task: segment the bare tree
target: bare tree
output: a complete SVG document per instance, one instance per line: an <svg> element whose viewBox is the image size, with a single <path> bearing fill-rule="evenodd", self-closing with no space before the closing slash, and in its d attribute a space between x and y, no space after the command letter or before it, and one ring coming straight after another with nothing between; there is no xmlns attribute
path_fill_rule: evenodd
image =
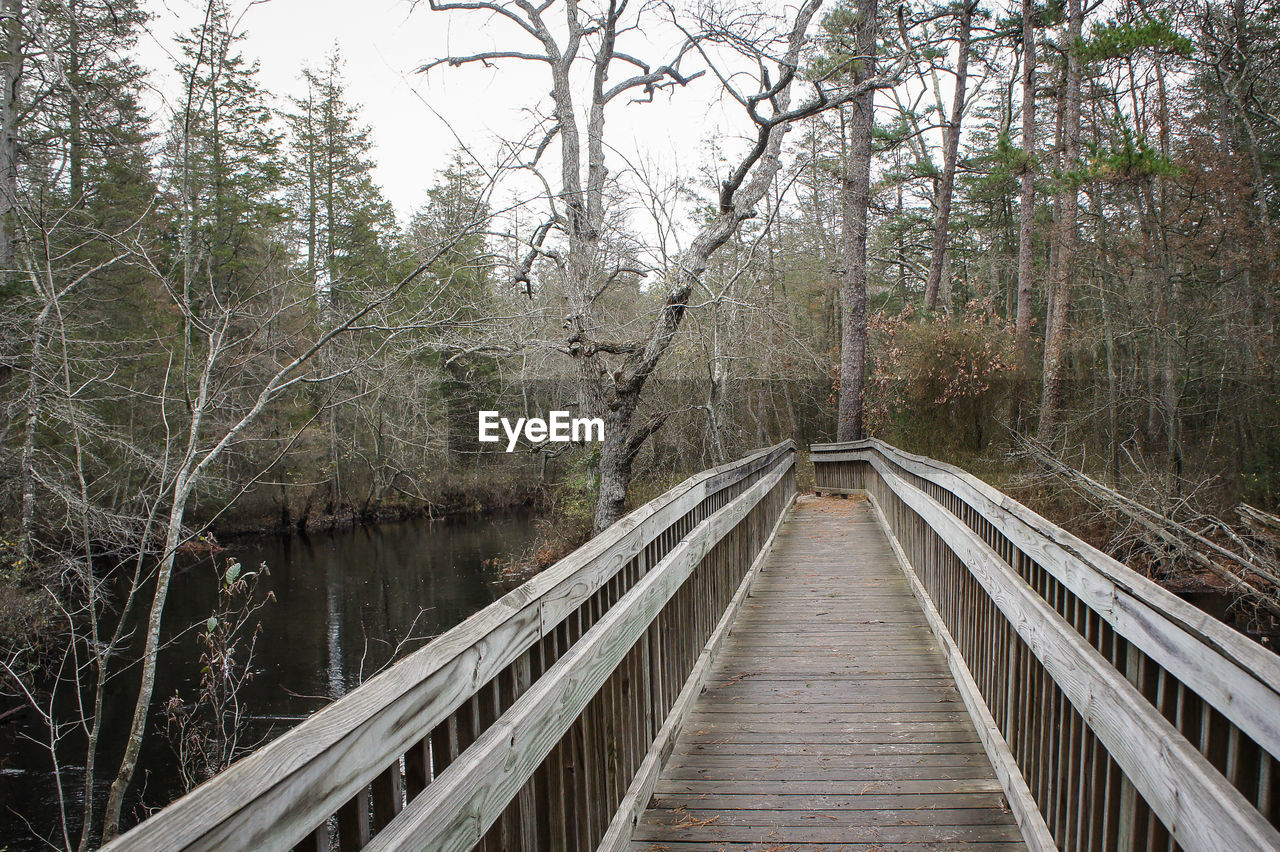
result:
<svg viewBox="0 0 1280 852"><path fill-rule="evenodd" d="M685 37L669 62L656 66L625 51L620 42L657 20L657 8L647 5L631 10L626 0L614 0L591 10L577 3L445 2L430 1L431 10L454 13L488 13L511 22L531 45L435 59L422 67L520 61L544 67L550 79L552 109L544 118L544 130L530 144L524 166L532 170L554 141L559 149L558 188L550 193L547 224L535 232L531 252L550 264L566 295L565 338L556 348L574 361L580 408L605 420L605 438L599 452L595 530L603 530L621 516L637 452L667 419L664 413L637 419L644 389L680 328L694 288L713 254L736 234L742 222L752 217L779 169L782 139L794 122L844 104L886 83L870 75L849 83L843 66L808 80L813 93L797 105L792 103L809 27L821 0L807 0L789 22L761 13L736 18L713 9L683 25L669 9L668 17ZM624 94L637 91L650 99L659 90L687 84L710 70L728 97L743 108L754 130L747 151L733 164L719 189L715 213L661 278L664 294L642 333L629 339L609 339L603 308L605 293L633 269L631 258L619 256L606 237L610 221L605 108ZM688 55L696 53L707 67L691 74L680 70ZM622 65L634 73L608 86L612 71ZM547 13L555 7L564 20L553 26ZM553 247L548 237L554 232L564 244ZM574 84L578 79L589 81L584 94ZM720 67L724 55L735 67ZM586 117L585 127L579 124L579 109Z"/></svg>
<svg viewBox="0 0 1280 852"><path fill-rule="evenodd" d="M170 280L168 289L194 340L193 350L201 353L199 359L190 359L191 374L169 378L162 396L165 423L176 437L176 452L163 481L166 505L162 551L155 573L155 586L146 627L140 682L127 744L105 807L103 837L107 840L118 832L125 795L131 782L146 731L154 689L162 620L177 553L192 536L185 524L186 509L196 489L223 456L280 397L304 383L328 382L334 376L316 375L311 368L320 353L335 340L356 330L384 330L377 314L426 271L446 247L442 247L391 288L350 313L258 375L256 368L239 377L237 390L246 395L246 405L228 419L221 417L229 405L226 370L253 363L266 352L290 352L280 339L280 325L288 325L291 312L303 311L309 316L310 292L305 289L295 297L292 282L278 282L246 302L220 302L215 293L203 294L199 301L177 298L178 293L192 294L192 287ZM422 331L446 319L431 317L429 303L417 319L404 325ZM134 257L159 279L168 280L149 255L140 252Z"/></svg>

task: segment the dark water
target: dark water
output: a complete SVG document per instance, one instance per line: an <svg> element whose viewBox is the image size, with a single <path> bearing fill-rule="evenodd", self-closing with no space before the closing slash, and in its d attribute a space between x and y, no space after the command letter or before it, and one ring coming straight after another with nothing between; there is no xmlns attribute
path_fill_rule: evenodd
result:
<svg viewBox="0 0 1280 852"><path fill-rule="evenodd" d="M503 516L460 523L414 521L308 536L237 539L215 558L221 568L231 556L249 570L266 561L270 574L264 584L277 598L260 612L262 631L252 660L256 675L244 688L240 697L251 718L247 740L255 744L280 734L323 705L349 691L389 661L396 646L412 634L421 637L443 632L499 596L490 559L524 548L533 532L529 516ZM47 849L22 822L24 816L40 834L50 838L57 824L58 793L46 746L47 733L31 713L0 724L0 850ZM200 675L195 625L203 625L215 606L218 586L212 559L185 566L173 581L165 615L166 634L173 642L160 657L154 705L176 693L187 698L195 695ZM164 722L152 713L150 746L144 749L138 775L141 805L156 807L182 793L172 751L159 730ZM105 727L106 765L97 798L102 802L122 746L137 684L122 676L110 691ZM70 811L78 816L83 750L71 745L64 756L63 780ZM404 652L423 645L421 638L400 649Z"/></svg>
<svg viewBox="0 0 1280 852"><path fill-rule="evenodd" d="M1178 596L1242 633L1269 650L1275 652L1280 650L1280 626L1274 616L1243 603L1235 595L1217 591L1197 591L1193 592L1177 592Z"/></svg>

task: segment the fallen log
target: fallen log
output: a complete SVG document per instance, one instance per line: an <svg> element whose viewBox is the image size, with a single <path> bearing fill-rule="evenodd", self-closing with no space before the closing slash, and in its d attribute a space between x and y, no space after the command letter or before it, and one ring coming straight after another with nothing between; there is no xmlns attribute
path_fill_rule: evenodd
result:
<svg viewBox="0 0 1280 852"><path fill-rule="evenodd" d="M1103 505L1136 523L1161 545L1225 581L1231 590L1275 615L1280 616L1280 566L1252 551L1244 555L1233 552L1180 522L1150 508L1096 480L1063 461L1044 444L1022 435L1015 434L1015 438L1022 448L1052 472ZM1265 527L1269 518L1280 520L1254 509L1262 518L1254 522ZM1229 538L1240 539L1234 531L1230 531Z"/></svg>

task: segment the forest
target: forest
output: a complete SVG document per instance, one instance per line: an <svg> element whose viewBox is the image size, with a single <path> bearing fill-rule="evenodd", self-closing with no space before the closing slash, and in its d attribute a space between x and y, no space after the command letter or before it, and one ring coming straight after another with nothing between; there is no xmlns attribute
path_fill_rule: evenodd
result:
<svg viewBox="0 0 1280 852"><path fill-rule="evenodd" d="M873 437L968 469L1169 587L1226 590L1258 625L1280 614L1280 240L1280 4L1274 0L848 0L766 4L721 0L437 0L400 3L405 28L468 27L485 37L404 70L437 86L465 85L471 71L536 80L543 98L492 138L455 137L450 157L420 165L433 184L410 215L399 214L377 179L378 150L339 47L299 69L292 90L268 91L248 46L255 4L224 0L188 4L173 56L177 95L157 109L139 47L157 21L145 0L0 0L0 719L34 713L66 795L39 834L57 849L92 849L139 820L137 760L146 738L165 735L154 675L175 565L241 533L308 531L532 505L549 523L525 559L542 568L683 477L789 437L800 443ZM239 756L220 731L263 595L237 565L200 641L228 676L204 687L193 783ZM693 97L735 118L675 166L635 151L626 120ZM491 446L476 441L479 410L543 417L554 408L604 420L603 441ZM123 750L102 744L103 703L119 677L130 683Z"/></svg>

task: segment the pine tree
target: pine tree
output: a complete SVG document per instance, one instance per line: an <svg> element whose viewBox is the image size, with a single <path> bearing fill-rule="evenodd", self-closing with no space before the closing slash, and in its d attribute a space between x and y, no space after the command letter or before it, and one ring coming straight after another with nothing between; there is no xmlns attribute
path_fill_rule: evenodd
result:
<svg viewBox="0 0 1280 852"><path fill-rule="evenodd" d="M189 269L185 277L189 283L198 275L207 276L218 299L245 289L254 275L259 274L273 258L274 240L285 213L281 197L284 168L281 152L283 136L276 124L276 116L257 80L258 64L247 60L237 47L244 34L234 32L225 0L213 0L206 25L179 39L186 60L178 67L187 90L181 110L175 115L168 150L168 180L176 196L183 231L181 252Z"/></svg>
<svg viewBox="0 0 1280 852"><path fill-rule="evenodd" d="M395 232L394 212L373 179L371 128L361 123L358 106L349 102L342 77L343 59L335 48L322 69L305 68L302 74L308 92L302 97L293 99L293 110L287 117L290 133L289 165L293 190L290 200L307 273L320 304L328 306L331 300L349 298L362 281L383 281L388 275L390 241Z"/></svg>
<svg viewBox="0 0 1280 852"><path fill-rule="evenodd" d="M408 246L411 251L425 255L444 243L450 246L431 268L431 278L446 288L448 301L455 305L477 304L484 296L490 277L487 241L484 233L490 213L484 192L485 185L483 172L466 161L461 152L455 151L448 164L438 175L436 182L427 192L427 203L413 215L408 228Z"/></svg>

